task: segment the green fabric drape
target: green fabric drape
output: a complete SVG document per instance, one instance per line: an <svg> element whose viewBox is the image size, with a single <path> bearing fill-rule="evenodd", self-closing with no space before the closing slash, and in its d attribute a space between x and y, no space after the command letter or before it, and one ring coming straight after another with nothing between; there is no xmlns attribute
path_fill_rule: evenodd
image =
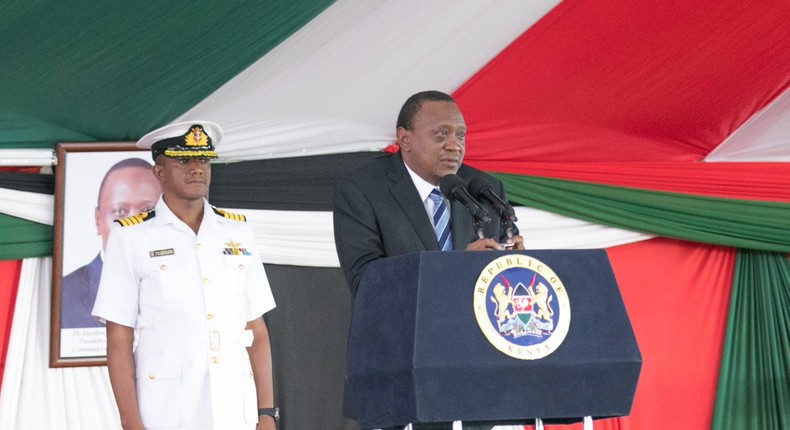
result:
<svg viewBox="0 0 790 430"><path fill-rule="evenodd" d="M505 183L510 200L519 204L600 224L667 237L739 248L790 252L790 204L785 203L716 198L569 181L498 173L494 174Z"/></svg>
<svg viewBox="0 0 790 430"><path fill-rule="evenodd" d="M53 245L53 230L52 226L41 224L4 214L0 214L0 260L13 260L25 258L49 256L52 255Z"/></svg>
<svg viewBox="0 0 790 430"><path fill-rule="evenodd" d="M282 0L218 2L214 1L126 2L97 0L81 5L66 2L10 1L0 3L0 106L0 148L54 147L56 142L126 141L135 140L147 132L172 120L194 106L283 41L332 4L334 0Z"/></svg>
<svg viewBox="0 0 790 430"><path fill-rule="evenodd" d="M713 418L712 429L790 429L790 262L785 254L741 250L738 255L736 262L727 333L721 364L719 384Z"/></svg>

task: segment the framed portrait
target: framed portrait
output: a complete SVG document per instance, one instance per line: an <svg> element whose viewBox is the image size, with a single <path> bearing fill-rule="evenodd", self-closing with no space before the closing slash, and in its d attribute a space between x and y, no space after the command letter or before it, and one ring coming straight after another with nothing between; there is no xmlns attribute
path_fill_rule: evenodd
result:
<svg viewBox="0 0 790 430"><path fill-rule="evenodd" d="M104 247L114 220L153 209L161 194L160 185L153 175L150 151L137 149L133 143L62 143L57 145L57 154L53 257L51 315L50 367L106 365L106 332L104 324L94 319L91 314L101 274Z"/></svg>

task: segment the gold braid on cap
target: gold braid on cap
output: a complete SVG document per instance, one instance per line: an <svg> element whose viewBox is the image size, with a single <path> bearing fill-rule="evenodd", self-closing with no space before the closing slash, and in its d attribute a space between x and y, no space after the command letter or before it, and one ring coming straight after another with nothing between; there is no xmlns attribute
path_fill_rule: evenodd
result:
<svg viewBox="0 0 790 430"><path fill-rule="evenodd" d="M199 150L195 151L175 150L168 149L163 152L163 154L169 157L177 158L184 157L197 157L214 158L218 158L217 152L212 150Z"/></svg>

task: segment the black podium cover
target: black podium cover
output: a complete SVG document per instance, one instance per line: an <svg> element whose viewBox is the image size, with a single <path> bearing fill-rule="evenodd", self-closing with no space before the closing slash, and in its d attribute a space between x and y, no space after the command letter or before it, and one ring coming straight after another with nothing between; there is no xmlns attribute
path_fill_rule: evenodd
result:
<svg viewBox="0 0 790 430"><path fill-rule="evenodd" d="M525 420L533 418L578 420L585 416L601 417L624 416L630 413L642 359L606 253L602 250L531 250L491 252L424 252L383 259L371 264L362 279L355 301L347 355L345 413L365 428L387 427L417 422ZM519 253L549 265L564 285L572 311L569 329L563 343L548 356L533 361L514 358L496 349L480 331L473 307L474 287L482 270L495 258Z"/></svg>

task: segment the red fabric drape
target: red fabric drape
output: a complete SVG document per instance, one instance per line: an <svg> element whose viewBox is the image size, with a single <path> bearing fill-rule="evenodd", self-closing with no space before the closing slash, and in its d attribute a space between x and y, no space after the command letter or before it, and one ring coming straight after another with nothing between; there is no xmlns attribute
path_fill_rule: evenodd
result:
<svg viewBox="0 0 790 430"><path fill-rule="evenodd" d="M466 161L473 165L478 161L510 160L520 162L699 161L755 113L790 87L790 1L774 0L756 3L733 0L626 2L617 0L568 0L559 4L454 93L469 128Z"/></svg>
<svg viewBox="0 0 790 430"><path fill-rule="evenodd" d="M21 271L22 260L15 260L13 261L0 261L0 388L2 385L2 379L4 372L7 351L13 317L16 298Z"/></svg>
<svg viewBox="0 0 790 430"><path fill-rule="evenodd" d="M627 430L667 428L701 429L710 428L718 379L721 352L723 347L736 251L734 249L662 238L611 248L608 253L644 359L631 416L595 421L595 430ZM547 426L548 429L581 430L581 423L567 426Z"/></svg>

